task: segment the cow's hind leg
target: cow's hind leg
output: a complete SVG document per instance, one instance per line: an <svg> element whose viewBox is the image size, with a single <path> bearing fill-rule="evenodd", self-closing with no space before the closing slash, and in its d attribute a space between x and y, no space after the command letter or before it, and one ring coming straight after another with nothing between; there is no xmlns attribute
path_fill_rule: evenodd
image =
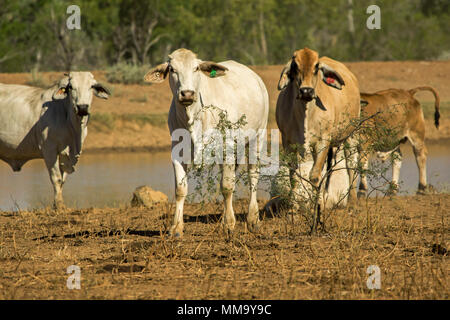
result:
<svg viewBox="0 0 450 320"><path fill-rule="evenodd" d="M259 176L259 172L257 164L249 164L248 167L249 184L250 192L250 199L247 218L247 227L249 231L254 232L259 232L259 209L257 201L257 187Z"/></svg>
<svg viewBox="0 0 450 320"><path fill-rule="evenodd" d="M423 194L428 191L427 180L426 166L427 156L427 149L422 138L412 135L409 138L412 145L415 157L419 172L419 177L418 194Z"/></svg>
<svg viewBox="0 0 450 320"><path fill-rule="evenodd" d="M54 201L53 206L55 210L62 210L65 208L62 193L63 177L61 173L58 156L56 150L49 150L44 148L43 152L44 158L54 190Z"/></svg>
<svg viewBox="0 0 450 320"><path fill-rule="evenodd" d="M368 190L367 174L366 173L369 167L368 155L360 155L360 162L362 171L360 175L360 182L359 186L358 195L357 193L358 198L362 198L366 197Z"/></svg>
<svg viewBox="0 0 450 320"><path fill-rule="evenodd" d="M234 231L236 220L232 204L232 200L235 187L235 164L224 164L220 166L222 170L221 185L221 190L224 200L224 205L223 226L224 232L228 235L226 236L231 236L232 232Z"/></svg>
<svg viewBox="0 0 450 320"><path fill-rule="evenodd" d="M169 235L176 237L182 237L184 224L183 219L183 210L185 199L187 195L188 191L188 187L187 176L186 172L187 166L186 164L182 164L177 160L173 160L173 164L175 175L175 187L176 205L175 212L172 225L169 230Z"/></svg>
<svg viewBox="0 0 450 320"><path fill-rule="evenodd" d="M365 145L361 145L359 149L359 162L361 167L360 180L359 189L357 194L358 198L363 198L367 196L368 189L367 172L367 171L369 167L369 154L368 147Z"/></svg>
<svg viewBox="0 0 450 320"><path fill-rule="evenodd" d="M402 154L399 146L391 155L392 159L392 189L391 193L395 195L398 192L399 188L399 180L400 172L402 161Z"/></svg>

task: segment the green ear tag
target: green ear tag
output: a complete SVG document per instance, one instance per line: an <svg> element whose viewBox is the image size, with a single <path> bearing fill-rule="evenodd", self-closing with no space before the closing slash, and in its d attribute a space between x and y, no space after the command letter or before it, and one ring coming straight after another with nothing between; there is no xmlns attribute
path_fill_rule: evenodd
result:
<svg viewBox="0 0 450 320"><path fill-rule="evenodd" d="M217 71L213 69L210 73L210 77L213 78L216 76Z"/></svg>

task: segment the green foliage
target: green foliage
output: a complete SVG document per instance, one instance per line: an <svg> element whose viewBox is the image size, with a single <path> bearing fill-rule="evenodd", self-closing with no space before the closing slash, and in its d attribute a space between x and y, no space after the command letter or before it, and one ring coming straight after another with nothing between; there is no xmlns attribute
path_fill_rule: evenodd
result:
<svg viewBox="0 0 450 320"><path fill-rule="evenodd" d="M170 52L181 47L186 47L196 52L201 59L218 61L233 59L246 64L284 64L295 50L308 46L321 54L345 61L370 60L410 60L447 59L450 51L450 6L447 0L401 0L397 1L369 0L356 1L306 0L192 0L188 1L166 0L133 1L129 0L79 0L75 3L81 8L81 30L68 30L65 25L68 15L65 10L72 2L68 0L2 0L0 7L0 72L28 72L33 68L40 70L98 69L124 62L135 65L153 65L165 60ZM366 26L368 15L365 10L374 3L381 8L381 30L369 30Z"/></svg>
<svg viewBox="0 0 450 320"><path fill-rule="evenodd" d="M145 74L149 69L149 66L142 66L134 65L122 62L106 69L106 77L107 81L111 83L132 84L144 84L143 78Z"/></svg>

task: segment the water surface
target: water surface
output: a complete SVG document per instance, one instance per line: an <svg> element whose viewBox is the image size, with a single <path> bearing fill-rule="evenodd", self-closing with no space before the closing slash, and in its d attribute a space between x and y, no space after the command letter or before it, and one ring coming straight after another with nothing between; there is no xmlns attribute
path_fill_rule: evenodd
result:
<svg viewBox="0 0 450 320"><path fill-rule="evenodd" d="M174 177L172 165L170 161L170 152L162 153L144 153L88 154L82 155L74 173L68 176L63 193L66 204L70 207L78 208L97 207L114 207L124 205L130 201L133 190L137 187L143 185L148 185L167 194L172 201L174 194ZM12 210L44 207L52 203L53 191L44 162L38 159L26 163L20 172L14 173L6 163L0 160L0 210ZM427 168L428 172L428 181L440 190L449 190L450 184L450 146L446 144L440 145L429 145ZM416 191L418 183L418 171L410 144L406 144L401 147L404 157L400 178L402 183L401 191L411 193ZM241 191L238 196L247 196L248 191ZM267 197L266 193L260 192L258 197ZM192 194L192 184L190 188Z"/></svg>

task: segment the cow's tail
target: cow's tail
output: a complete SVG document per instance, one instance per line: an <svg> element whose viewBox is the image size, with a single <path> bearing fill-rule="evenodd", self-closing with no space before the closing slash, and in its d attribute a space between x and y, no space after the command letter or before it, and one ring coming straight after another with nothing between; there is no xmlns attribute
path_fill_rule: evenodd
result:
<svg viewBox="0 0 450 320"><path fill-rule="evenodd" d="M439 108L440 102L440 98L436 90L433 88L429 86L420 86L422 87L418 87L408 90L411 95L414 95L416 92L421 91L429 91L434 94L435 100L435 111L434 116L435 124L436 128L439 128L439 123L440 115Z"/></svg>

